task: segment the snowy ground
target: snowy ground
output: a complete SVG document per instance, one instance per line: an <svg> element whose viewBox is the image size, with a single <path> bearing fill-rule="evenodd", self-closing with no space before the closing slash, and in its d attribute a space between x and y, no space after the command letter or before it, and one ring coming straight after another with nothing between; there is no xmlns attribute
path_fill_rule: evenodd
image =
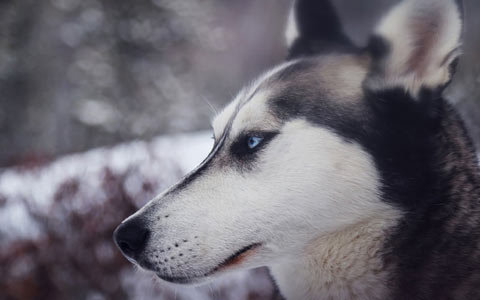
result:
<svg viewBox="0 0 480 300"><path fill-rule="evenodd" d="M123 173L130 168L140 168L140 172L147 178L156 177L167 186L175 182L179 176L185 174L196 166L208 153L212 144L210 133L206 132L199 133L160 137L155 139L150 142L138 141L123 144L110 148L103 148L91 150L84 153L70 155L63 157L44 167L31 170L26 170L15 168L7 169L0 174L0 195L9 200L6 207L0 211L0 219L7 226L12 226L11 230L22 236L34 233L34 228L29 227L29 221L25 217L20 201L14 201L22 198L27 199L39 206L48 207L59 185L67 179L78 177L83 178L82 184L92 193L98 191L102 180L97 180L100 173L106 166L115 173ZM126 188L133 196L136 192L138 179L129 177Z"/></svg>

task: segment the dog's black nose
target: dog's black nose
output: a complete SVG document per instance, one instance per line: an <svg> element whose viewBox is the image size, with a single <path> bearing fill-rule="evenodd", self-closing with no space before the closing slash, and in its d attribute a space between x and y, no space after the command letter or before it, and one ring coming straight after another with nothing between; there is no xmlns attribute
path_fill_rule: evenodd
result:
<svg viewBox="0 0 480 300"><path fill-rule="evenodd" d="M132 218L123 223L118 226L114 232L114 240L117 245L123 253L125 255L133 258L141 252L144 248L148 240L149 232L142 220L138 218Z"/></svg>

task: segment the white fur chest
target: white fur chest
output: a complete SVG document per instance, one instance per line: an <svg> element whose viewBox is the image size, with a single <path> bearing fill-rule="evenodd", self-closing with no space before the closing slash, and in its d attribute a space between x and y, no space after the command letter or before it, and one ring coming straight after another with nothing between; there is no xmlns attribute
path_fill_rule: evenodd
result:
<svg viewBox="0 0 480 300"><path fill-rule="evenodd" d="M385 228L389 226L384 222L370 222L366 224L353 226L340 232L321 237L313 242L305 252L303 257L281 263L277 265L271 266L271 272L283 296L288 300L327 299L337 300L342 299L385 299L387 295L387 281L389 272L382 262L381 251L385 235Z"/></svg>

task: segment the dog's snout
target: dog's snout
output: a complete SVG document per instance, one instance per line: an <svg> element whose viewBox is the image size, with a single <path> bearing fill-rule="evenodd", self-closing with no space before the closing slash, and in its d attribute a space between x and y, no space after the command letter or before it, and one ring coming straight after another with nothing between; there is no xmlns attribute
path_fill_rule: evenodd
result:
<svg viewBox="0 0 480 300"><path fill-rule="evenodd" d="M124 222L118 226L114 232L114 240L117 245L123 253L127 256L132 258L141 253L145 246L147 242L149 235L149 231L142 220L138 218L134 218Z"/></svg>

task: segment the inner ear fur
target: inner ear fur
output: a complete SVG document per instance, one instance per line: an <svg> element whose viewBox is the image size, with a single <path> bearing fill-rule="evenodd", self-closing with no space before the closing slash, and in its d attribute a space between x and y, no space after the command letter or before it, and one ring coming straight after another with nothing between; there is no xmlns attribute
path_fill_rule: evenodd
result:
<svg viewBox="0 0 480 300"><path fill-rule="evenodd" d="M422 89L438 89L450 83L454 63L461 53L461 43L463 27L463 7L460 0L404 0L390 11L381 21L370 40L369 49L372 59L372 68L366 84L369 89L376 90L401 87L416 97Z"/></svg>

